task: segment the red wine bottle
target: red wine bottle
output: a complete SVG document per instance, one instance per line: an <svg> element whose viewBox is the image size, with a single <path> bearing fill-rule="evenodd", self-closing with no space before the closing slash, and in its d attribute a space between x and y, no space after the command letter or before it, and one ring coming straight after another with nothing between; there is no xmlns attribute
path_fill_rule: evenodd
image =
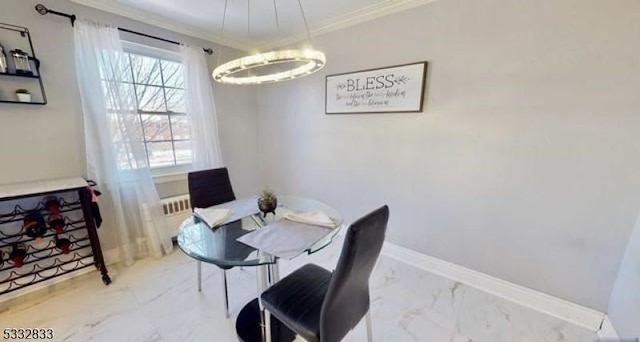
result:
<svg viewBox="0 0 640 342"><path fill-rule="evenodd" d="M61 250L63 254L68 254L70 253L71 243L69 239L65 238L59 238L57 235L55 239L56 241L56 247Z"/></svg>
<svg viewBox="0 0 640 342"><path fill-rule="evenodd" d="M45 209L52 215L59 215L60 213L60 202L58 198L56 197L49 197L45 199Z"/></svg>
<svg viewBox="0 0 640 342"><path fill-rule="evenodd" d="M19 268L23 266L27 254L26 250L22 244L13 244L12 247L12 251L10 254L10 259L13 263L15 267Z"/></svg>
<svg viewBox="0 0 640 342"><path fill-rule="evenodd" d="M48 224L50 228L54 230L56 234L60 234L64 233L65 223L64 218L60 215L55 214L51 214L48 219Z"/></svg>
<svg viewBox="0 0 640 342"><path fill-rule="evenodd" d="M43 237L46 233L47 227L42 216L37 212L33 212L26 215L23 222L23 228L27 236L34 238L36 245L42 245L44 241Z"/></svg>

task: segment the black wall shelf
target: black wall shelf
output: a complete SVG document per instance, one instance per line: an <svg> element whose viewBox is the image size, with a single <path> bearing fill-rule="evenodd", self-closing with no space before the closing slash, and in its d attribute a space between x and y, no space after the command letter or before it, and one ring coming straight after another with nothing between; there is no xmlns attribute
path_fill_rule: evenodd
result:
<svg viewBox="0 0 640 342"><path fill-rule="evenodd" d="M26 39L30 50L30 57L32 57L34 61L35 74L21 74L13 72L0 73L0 86L8 78L22 79L26 81L33 80L33 81L37 80L39 84L40 96L34 100L29 102L25 102L19 101L14 98L9 99L5 97L0 99L0 103L35 105L47 105L47 99L40 70L40 64L36 56L33 46L32 40L28 28L5 23L0 23L0 41L5 49L12 47L4 44L3 42L8 35L13 35L18 34L21 39ZM11 60L11 56L7 56L7 60Z"/></svg>
<svg viewBox="0 0 640 342"><path fill-rule="evenodd" d="M1 76L20 77L23 78L40 79L40 76L36 75L21 74L13 73L0 73L0 77Z"/></svg>
<svg viewBox="0 0 640 342"><path fill-rule="evenodd" d="M35 105L45 105L48 103L46 102L25 102L9 100L0 100L0 103L9 103L16 104Z"/></svg>

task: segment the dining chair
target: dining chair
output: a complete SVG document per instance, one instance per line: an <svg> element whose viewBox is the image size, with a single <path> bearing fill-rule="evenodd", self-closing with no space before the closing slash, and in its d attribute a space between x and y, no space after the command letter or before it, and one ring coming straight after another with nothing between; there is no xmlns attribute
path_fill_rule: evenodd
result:
<svg viewBox="0 0 640 342"><path fill-rule="evenodd" d="M233 191L227 168L212 169L190 172L188 175L188 185L192 211L195 208L205 208L235 200L236 198ZM226 317L229 317L227 278L226 270L232 267L223 267L219 266L223 272L223 284L225 308ZM198 291L201 291L202 273L201 269L202 265L202 261L197 261L197 273Z"/></svg>
<svg viewBox="0 0 640 342"><path fill-rule="evenodd" d="M367 341L372 342L372 327L370 309L369 282L370 276L381 250L384 240L390 209L385 205L354 222L348 229L340 257L334 272L330 272L319 266L312 264L305 265L284 278L262 293L261 298L267 313L272 315L294 332L310 342L337 342L343 339L349 331L353 329L364 316L366 321Z"/></svg>

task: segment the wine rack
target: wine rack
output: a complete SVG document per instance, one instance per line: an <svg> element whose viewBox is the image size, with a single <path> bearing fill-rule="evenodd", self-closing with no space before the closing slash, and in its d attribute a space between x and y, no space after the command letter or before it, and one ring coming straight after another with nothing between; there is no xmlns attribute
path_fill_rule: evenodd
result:
<svg viewBox="0 0 640 342"><path fill-rule="evenodd" d="M86 182L80 178L65 179L0 186L0 295L8 293L93 266L100 271L104 284L108 285L111 281L105 266L91 206L91 191ZM44 224L47 230L41 229L34 235L28 222L33 217L41 219L39 229ZM48 207L49 203L55 203L55 213ZM57 219L55 228L48 224Z"/></svg>

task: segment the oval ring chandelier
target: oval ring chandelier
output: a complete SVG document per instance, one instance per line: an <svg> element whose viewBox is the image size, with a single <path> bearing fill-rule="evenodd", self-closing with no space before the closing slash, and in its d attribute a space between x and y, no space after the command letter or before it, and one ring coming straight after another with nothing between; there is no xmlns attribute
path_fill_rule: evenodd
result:
<svg viewBox="0 0 640 342"><path fill-rule="evenodd" d="M296 49L291 49L287 50L280 50L254 54L235 59L218 66L213 71L212 76L215 81L222 83L245 85L269 83L295 79L311 74L323 68L326 63L326 58L323 52L309 49L302 50ZM251 71L266 67L267 68L277 69L272 72L260 75L252 75ZM307 20L300 0L298 2L304 22L308 40L310 36ZM222 32L221 36L223 37L226 18L226 13L228 0L225 0L225 5L222 24ZM250 9L249 0L247 0L247 21L248 31L250 35ZM279 30L276 0L274 0L274 7L276 22ZM283 69L279 69L273 68L273 66L280 67L287 65L290 65Z"/></svg>

